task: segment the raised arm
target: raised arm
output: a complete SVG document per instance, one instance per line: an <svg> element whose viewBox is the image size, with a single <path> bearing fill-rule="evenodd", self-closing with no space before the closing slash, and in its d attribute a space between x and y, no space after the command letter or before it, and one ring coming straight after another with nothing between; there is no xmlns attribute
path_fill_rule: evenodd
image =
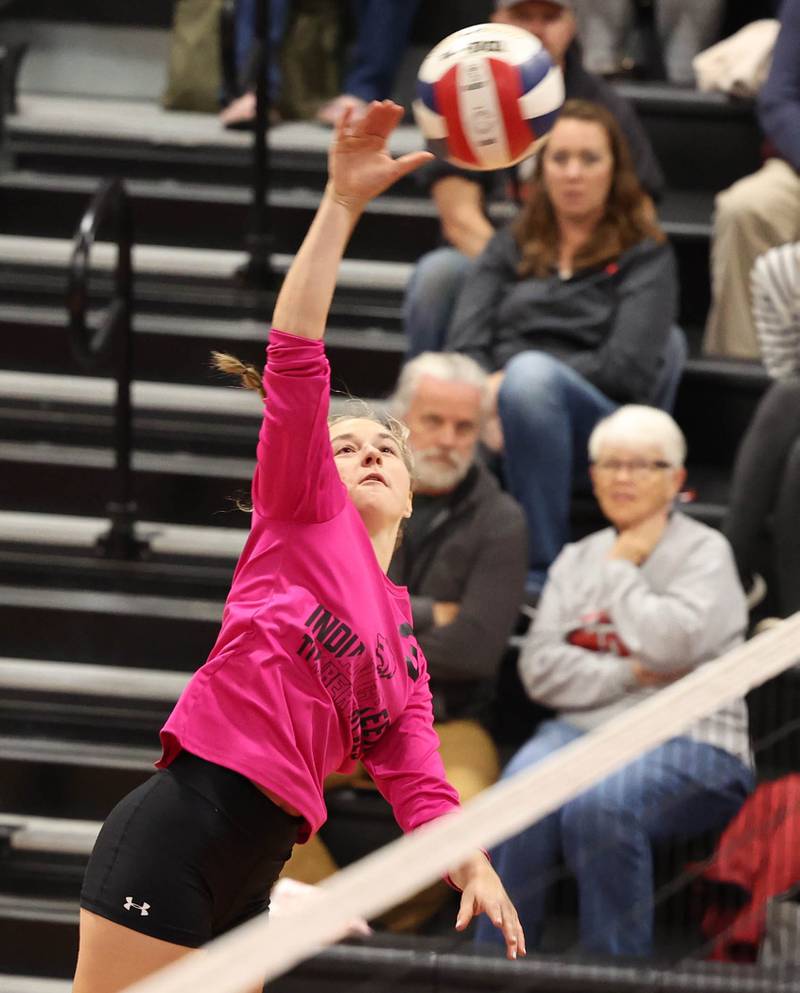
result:
<svg viewBox="0 0 800 993"><path fill-rule="evenodd" d="M349 112L344 114L338 126L329 152L329 180L318 211L281 287L273 317L273 327L299 336L317 340L323 337L328 314L336 283L338 268L351 234L367 203L384 191L400 178L432 158L428 152L411 153L396 160L388 152L388 138L402 117L403 109L390 101L375 101L359 121L353 123Z"/></svg>

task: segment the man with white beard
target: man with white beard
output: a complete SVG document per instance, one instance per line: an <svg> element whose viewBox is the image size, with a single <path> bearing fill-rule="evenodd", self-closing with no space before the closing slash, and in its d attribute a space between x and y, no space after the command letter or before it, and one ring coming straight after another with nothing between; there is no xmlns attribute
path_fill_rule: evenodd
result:
<svg viewBox="0 0 800 993"><path fill-rule="evenodd" d="M405 365L390 403L390 412L408 425L415 464L413 511L388 573L392 581L408 587L417 638L428 662L436 725L441 743L441 753L450 782L458 789L463 803L494 782L499 774L497 750L482 725L493 692L499 665L523 600L527 565L525 517L517 503L501 490L495 478L475 456L483 422L490 405L487 374L472 359L460 354L427 352Z"/></svg>

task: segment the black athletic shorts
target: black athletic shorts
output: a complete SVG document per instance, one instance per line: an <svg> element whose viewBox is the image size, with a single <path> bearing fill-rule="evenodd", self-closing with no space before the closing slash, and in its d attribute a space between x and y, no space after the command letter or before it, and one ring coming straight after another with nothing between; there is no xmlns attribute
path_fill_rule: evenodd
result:
<svg viewBox="0 0 800 993"><path fill-rule="evenodd" d="M269 892L290 854L302 819L284 812L242 775L182 751L167 769L161 770L122 800L109 815L99 834L85 875L80 902L82 907L114 922L150 936L189 947L197 947L269 908Z"/></svg>

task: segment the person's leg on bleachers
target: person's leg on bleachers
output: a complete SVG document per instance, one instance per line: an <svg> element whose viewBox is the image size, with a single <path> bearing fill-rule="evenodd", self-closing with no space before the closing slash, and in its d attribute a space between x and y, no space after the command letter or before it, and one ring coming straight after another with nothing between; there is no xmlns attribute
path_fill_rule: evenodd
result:
<svg viewBox="0 0 800 993"><path fill-rule="evenodd" d="M352 68L345 78L344 92L358 97L365 101L387 99L391 94L396 75L405 53L412 26L420 0L357 0L357 38Z"/></svg>
<svg viewBox="0 0 800 993"><path fill-rule="evenodd" d="M758 358L759 351L752 309L750 276L756 259L770 248L792 241L800 240L800 177L786 162L771 158L759 171L736 182L716 197L711 256L712 282L712 304L708 317L703 346L706 354L743 358Z"/></svg>
<svg viewBox="0 0 800 993"><path fill-rule="evenodd" d="M652 397L652 405L657 407L671 414L673 410L677 393L688 356L688 344L683 330L674 324L670 330L663 356L663 362Z"/></svg>
<svg viewBox="0 0 800 993"><path fill-rule="evenodd" d="M787 617L800 610L800 529L797 522L800 517L800 433L790 451L784 470L774 520L774 540L776 551L776 571L778 582L778 604L781 616Z"/></svg>
<svg viewBox="0 0 800 993"><path fill-rule="evenodd" d="M496 782L500 774L500 764L497 749L491 737L481 724L473 720L453 720L439 723L434 726L440 741L439 750L448 780L458 792L463 804Z"/></svg>
<svg viewBox="0 0 800 993"><path fill-rule="evenodd" d="M405 53L413 22L420 0L355 0L354 7L357 29L356 43L349 70L346 75L340 95L320 108L316 118L323 124L335 125L344 110L351 107L355 113L362 111L366 103L375 100L383 100L391 96L396 76Z"/></svg>
<svg viewBox="0 0 800 993"><path fill-rule="evenodd" d="M606 955L646 956L652 951L654 905L652 844L721 830L735 815L754 786L753 773L734 755L684 736L669 740L566 804L561 815L561 833L565 860L578 881L581 947L585 952Z"/></svg>
<svg viewBox="0 0 800 993"><path fill-rule="evenodd" d="M774 383L763 397L742 441L735 461L727 515L723 527L723 532L730 542L741 578L746 588L750 585L754 571L757 545L768 518L776 506L790 451L800 435L800 377Z"/></svg>
<svg viewBox="0 0 800 993"><path fill-rule="evenodd" d="M338 869L327 847L317 835L312 835L306 843L294 845L291 856L281 872L281 876L311 885L315 885L335 873Z"/></svg>
<svg viewBox="0 0 800 993"><path fill-rule="evenodd" d="M505 443L505 469L509 490L525 510L529 533L529 592L543 585L548 568L569 539L569 512L573 481L586 470L588 437L597 422L616 408L616 404L566 364L545 353L529 351L517 355L508 362L498 399L498 406Z"/></svg>
<svg viewBox="0 0 800 993"><path fill-rule="evenodd" d="M658 33L661 41L662 57L669 81L682 86L692 86L696 83L692 62L694 57L717 40L723 16L724 0L657 0L655 12Z"/></svg>
<svg viewBox="0 0 800 993"><path fill-rule="evenodd" d="M526 944L529 950L535 950L540 944L545 920L546 900L550 879L561 852L561 843L559 822L560 812L556 811L537 821L528 828L497 846L491 853L493 865L516 908L526 937ZM581 736L583 732L561 720L549 720L540 725L535 734L514 756L502 773L502 779L507 779L536 764ZM475 942L502 945L502 937L486 916L482 914L475 923Z"/></svg>
<svg viewBox="0 0 800 993"><path fill-rule="evenodd" d="M426 351L440 351L445 348L446 334L459 292L463 285L472 260L455 248L447 246L436 249L422 256L417 263L407 285L403 305L403 323L406 341L406 362Z"/></svg>
<svg viewBox="0 0 800 993"><path fill-rule="evenodd" d="M257 40L254 33L256 4L259 0L236 0L234 19L234 53L239 86L243 92L222 110L221 121L225 126L231 128L252 126L256 111L255 88L255 59ZM281 80L280 55L288 18L288 0L271 0L270 6L268 82L268 95L273 118L280 98Z"/></svg>
<svg viewBox="0 0 800 993"><path fill-rule="evenodd" d="M595 0L572 0L579 27L579 33L583 46L584 65L591 72L603 75L612 75L619 72L623 66L626 39L632 27L634 16L632 0L605 0L601 5Z"/></svg>

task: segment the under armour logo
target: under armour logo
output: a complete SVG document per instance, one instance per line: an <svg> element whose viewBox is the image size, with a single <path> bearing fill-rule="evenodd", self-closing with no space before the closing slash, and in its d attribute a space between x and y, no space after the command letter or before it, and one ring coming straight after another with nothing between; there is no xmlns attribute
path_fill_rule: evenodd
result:
<svg viewBox="0 0 800 993"><path fill-rule="evenodd" d="M132 897L128 896L124 904L123 905L124 909L129 911L134 908L140 911L140 916L149 916L148 912L150 907L150 904L146 902L140 905L134 902Z"/></svg>

